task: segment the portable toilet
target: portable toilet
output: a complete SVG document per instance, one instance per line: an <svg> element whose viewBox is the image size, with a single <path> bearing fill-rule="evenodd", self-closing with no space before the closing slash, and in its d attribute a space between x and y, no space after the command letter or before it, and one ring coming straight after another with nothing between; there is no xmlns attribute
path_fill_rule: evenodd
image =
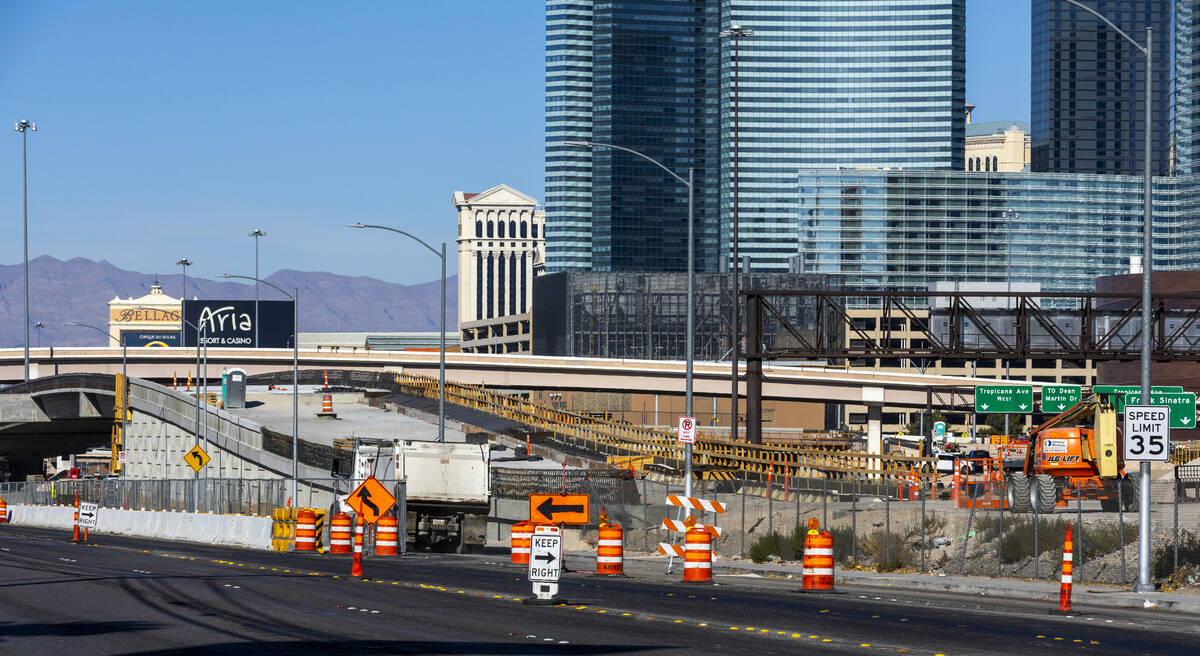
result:
<svg viewBox="0 0 1200 656"><path fill-rule="evenodd" d="M226 409L245 408L247 374L242 368L228 368L222 374L222 400Z"/></svg>

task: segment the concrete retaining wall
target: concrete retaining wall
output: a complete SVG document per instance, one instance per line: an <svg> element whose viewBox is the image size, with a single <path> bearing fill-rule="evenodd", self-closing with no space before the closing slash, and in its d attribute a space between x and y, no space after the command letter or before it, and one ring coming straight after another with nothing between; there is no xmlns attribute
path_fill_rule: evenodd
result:
<svg viewBox="0 0 1200 656"><path fill-rule="evenodd" d="M183 512L127 510L101 508L98 515L96 532L195 542L271 550L272 521L270 517L187 513ZM49 506L16 505L7 507L11 524L66 529L72 529L75 508L68 506Z"/></svg>

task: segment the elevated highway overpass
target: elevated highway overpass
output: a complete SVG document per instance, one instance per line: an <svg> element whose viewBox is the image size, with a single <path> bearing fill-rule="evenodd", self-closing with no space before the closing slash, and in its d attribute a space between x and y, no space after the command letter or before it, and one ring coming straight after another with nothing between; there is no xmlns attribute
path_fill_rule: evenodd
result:
<svg viewBox="0 0 1200 656"><path fill-rule="evenodd" d="M446 353L446 379L493 388L544 390L615 391L667 394L684 393L685 362L461 353ZM940 407L963 406L973 403L973 385L996 382L990 379L878 372L815 366L783 366L767 362L763 366L762 399L860 404L870 407ZM438 352L354 350L300 350L299 361L301 370L342 369L374 372L391 371L437 376ZM109 347L31 348L31 377L78 373L121 373L122 349ZM132 348L127 351L129 376L169 383L177 375L181 384L190 371L195 378L196 351L189 348ZM208 349L209 380L217 380L225 367L241 367L251 375L291 370L293 353L287 349ZM728 363L696 362L694 368L694 392L703 396L728 395L730 369ZM0 383L17 383L23 379L23 349L0 349ZM746 394L744 380L739 389Z"/></svg>

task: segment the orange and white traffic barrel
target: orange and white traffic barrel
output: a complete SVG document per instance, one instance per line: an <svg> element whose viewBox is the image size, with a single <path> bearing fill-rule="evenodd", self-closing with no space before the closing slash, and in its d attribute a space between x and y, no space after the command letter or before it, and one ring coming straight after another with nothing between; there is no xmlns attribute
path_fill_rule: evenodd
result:
<svg viewBox="0 0 1200 656"><path fill-rule="evenodd" d="M331 394L325 393L322 397L322 413L332 413L333 411L332 398Z"/></svg>
<svg viewBox="0 0 1200 656"><path fill-rule="evenodd" d="M802 566L802 590L807 591L834 591L834 552L832 535L826 531L819 530L819 523L815 517L809 520L809 529L806 535Z"/></svg>
<svg viewBox="0 0 1200 656"><path fill-rule="evenodd" d="M1060 592L1060 607L1051 613L1073 613L1071 601L1073 578L1073 529L1071 524L1067 524L1064 540Z"/></svg>
<svg viewBox="0 0 1200 656"><path fill-rule="evenodd" d="M316 514L312 509L306 508L300 508L297 513L295 537L294 539L296 551L316 551Z"/></svg>
<svg viewBox="0 0 1200 656"><path fill-rule="evenodd" d="M364 521L362 515L358 515L356 519L354 538L351 576L356 577L363 577L362 569Z"/></svg>
<svg viewBox="0 0 1200 656"><path fill-rule="evenodd" d="M398 524L397 519L389 515L383 515L378 519L376 538L375 555L380 556L395 556L399 554L398 547Z"/></svg>
<svg viewBox="0 0 1200 656"><path fill-rule="evenodd" d="M703 529L690 528L685 536L684 574L683 582L712 582L711 565L712 556L711 543L712 537L708 531Z"/></svg>
<svg viewBox="0 0 1200 656"><path fill-rule="evenodd" d="M534 524L527 521L521 521L513 526L511 530L511 563L516 564L528 565L530 560L530 553Z"/></svg>
<svg viewBox="0 0 1200 656"><path fill-rule="evenodd" d="M7 514L7 505L3 498L0 498L0 524L7 523L8 519Z"/></svg>
<svg viewBox="0 0 1200 656"><path fill-rule="evenodd" d="M596 575L623 575L623 529L619 524L600 525L598 532Z"/></svg>
<svg viewBox="0 0 1200 656"><path fill-rule="evenodd" d="M333 518L330 524L330 553L335 554L346 554L351 553L352 539L352 523L349 515L344 512L339 512Z"/></svg>

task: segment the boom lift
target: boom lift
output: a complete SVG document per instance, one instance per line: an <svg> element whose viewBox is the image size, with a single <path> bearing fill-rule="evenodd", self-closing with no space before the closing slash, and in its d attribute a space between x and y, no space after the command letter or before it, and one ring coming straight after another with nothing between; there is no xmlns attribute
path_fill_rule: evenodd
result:
<svg viewBox="0 0 1200 656"><path fill-rule="evenodd" d="M1080 498L1100 500L1103 511L1115 511L1122 501L1127 509L1138 507L1138 473L1125 474L1115 409L1106 399L1095 399L1077 404L1031 430L1029 447L1021 469L1010 474L1007 481L1006 505L1015 512L1050 512L1061 502Z"/></svg>

